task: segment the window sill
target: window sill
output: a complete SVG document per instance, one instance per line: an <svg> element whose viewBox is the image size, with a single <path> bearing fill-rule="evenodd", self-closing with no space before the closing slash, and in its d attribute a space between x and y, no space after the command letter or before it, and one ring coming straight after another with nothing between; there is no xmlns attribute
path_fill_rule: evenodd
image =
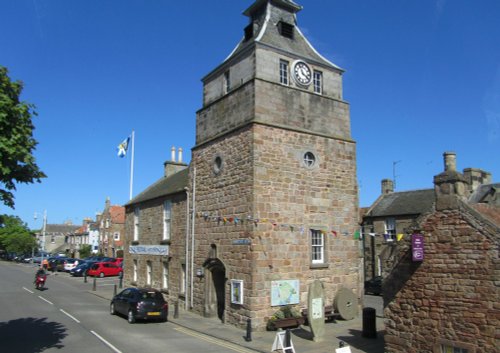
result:
<svg viewBox="0 0 500 353"><path fill-rule="evenodd" d="M329 264L323 263L313 263L315 264L310 264L310 268L313 269L322 269L329 268Z"/></svg>
<svg viewBox="0 0 500 353"><path fill-rule="evenodd" d="M131 242L131 245L139 245L139 241L137 240L135 240Z"/></svg>

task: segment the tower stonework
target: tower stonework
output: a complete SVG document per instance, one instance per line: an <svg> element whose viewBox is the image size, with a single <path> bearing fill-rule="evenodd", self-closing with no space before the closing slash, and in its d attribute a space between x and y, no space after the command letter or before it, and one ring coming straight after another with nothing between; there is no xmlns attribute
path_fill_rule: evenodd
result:
<svg viewBox="0 0 500 353"><path fill-rule="evenodd" d="M326 305L331 305L338 290L345 287L360 296L360 255L354 234L358 224L358 193L356 179L356 146L351 136L349 106L342 98L342 70L319 54L304 37L297 25L297 14L302 8L291 0L258 0L243 13L249 17L249 24L244 31L244 37L227 59L203 78L203 105L196 116L196 144L192 151L190 170L190 189L194 194L195 232L194 267L200 275L194 282L193 310L205 316L218 316L226 322L243 327L251 317L253 329L264 329L268 319L279 307L272 302L272 286L281 281L295 281L299 283L298 303L292 302L297 308L306 307L308 287L317 278L325 284ZM233 281L242 281L242 296L238 302L232 285Z"/></svg>

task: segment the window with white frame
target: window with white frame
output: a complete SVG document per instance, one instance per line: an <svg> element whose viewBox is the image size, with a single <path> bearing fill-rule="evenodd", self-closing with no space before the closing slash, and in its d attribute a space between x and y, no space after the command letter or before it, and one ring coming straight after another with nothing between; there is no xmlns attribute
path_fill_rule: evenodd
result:
<svg viewBox="0 0 500 353"><path fill-rule="evenodd" d="M289 83L289 62L284 60L280 60L280 67L279 73L280 71L280 83L284 85L288 85Z"/></svg>
<svg viewBox="0 0 500 353"><path fill-rule="evenodd" d="M134 282L137 281L138 275L138 265L137 260L133 260L133 280Z"/></svg>
<svg viewBox="0 0 500 353"><path fill-rule="evenodd" d="M185 294L186 292L186 268L185 264L182 264L181 267L181 278L180 289L180 293Z"/></svg>
<svg viewBox="0 0 500 353"><path fill-rule="evenodd" d="M172 208L172 204L170 200L168 200L164 202L163 209L163 240L169 240L171 236L171 224Z"/></svg>
<svg viewBox="0 0 500 353"><path fill-rule="evenodd" d="M162 288L164 289L168 289L169 275L169 267L167 262L164 262L163 265L162 283Z"/></svg>
<svg viewBox="0 0 500 353"><path fill-rule="evenodd" d="M134 210L134 219L133 217L134 225L134 241L138 241L139 239L139 226L140 212L140 208L138 207L137 206Z"/></svg>
<svg viewBox="0 0 500 353"><path fill-rule="evenodd" d="M114 235L114 239L115 241L119 241L120 239L120 232L115 232Z"/></svg>
<svg viewBox="0 0 500 353"><path fill-rule="evenodd" d="M149 285L153 284L152 283L152 265L151 261L147 261L146 266L146 283Z"/></svg>
<svg viewBox="0 0 500 353"><path fill-rule="evenodd" d="M324 263L324 252L325 254L324 248L325 250L324 241L324 233L319 230L315 230L311 229L311 256L312 264L320 264Z"/></svg>
<svg viewBox="0 0 500 353"><path fill-rule="evenodd" d="M322 94L323 90L323 85L322 72L318 71L315 70L313 73L313 82L314 92L320 94Z"/></svg>
<svg viewBox="0 0 500 353"><path fill-rule="evenodd" d="M386 241L394 241L396 237L396 222L395 218L391 217L385 220L385 235Z"/></svg>

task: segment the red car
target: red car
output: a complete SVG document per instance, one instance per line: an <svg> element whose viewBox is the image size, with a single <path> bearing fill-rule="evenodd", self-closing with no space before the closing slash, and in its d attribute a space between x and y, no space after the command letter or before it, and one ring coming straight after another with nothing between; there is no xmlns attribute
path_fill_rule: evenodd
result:
<svg viewBox="0 0 500 353"><path fill-rule="evenodd" d="M123 260L123 258L112 258L112 260L108 261L106 261L114 264L118 266L120 266L122 264Z"/></svg>
<svg viewBox="0 0 500 353"><path fill-rule="evenodd" d="M120 275L123 270L121 267L113 263L109 262L97 262L93 264L92 264L88 270L87 275L90 276L98 276L102 278L102 277L109 276L116 276Z"/></svg>

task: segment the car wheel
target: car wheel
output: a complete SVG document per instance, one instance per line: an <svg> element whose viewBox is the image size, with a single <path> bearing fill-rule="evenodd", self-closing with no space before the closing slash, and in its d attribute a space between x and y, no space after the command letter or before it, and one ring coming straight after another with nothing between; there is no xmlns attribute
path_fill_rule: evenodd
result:
<svg viewBox="0 0 500 353"><path fill-rule="evenodd" d="M132 310L129 310L128 313L127 319L130 324L132 324L136 322L136 320Z"/></svg>
<svg viewBox="0 0 500 353"><path fill-rule="evenodd" d="M111 303L110 306L110 313L111 315L115 315L116 313L114 305L114 303Z"/></svg>
<svg viewBox="0 0 500 353"><path fill-rule="evenodd" d="M103 278L104 277L104 273L102 271L99 275L100 278Z"/></svg>

